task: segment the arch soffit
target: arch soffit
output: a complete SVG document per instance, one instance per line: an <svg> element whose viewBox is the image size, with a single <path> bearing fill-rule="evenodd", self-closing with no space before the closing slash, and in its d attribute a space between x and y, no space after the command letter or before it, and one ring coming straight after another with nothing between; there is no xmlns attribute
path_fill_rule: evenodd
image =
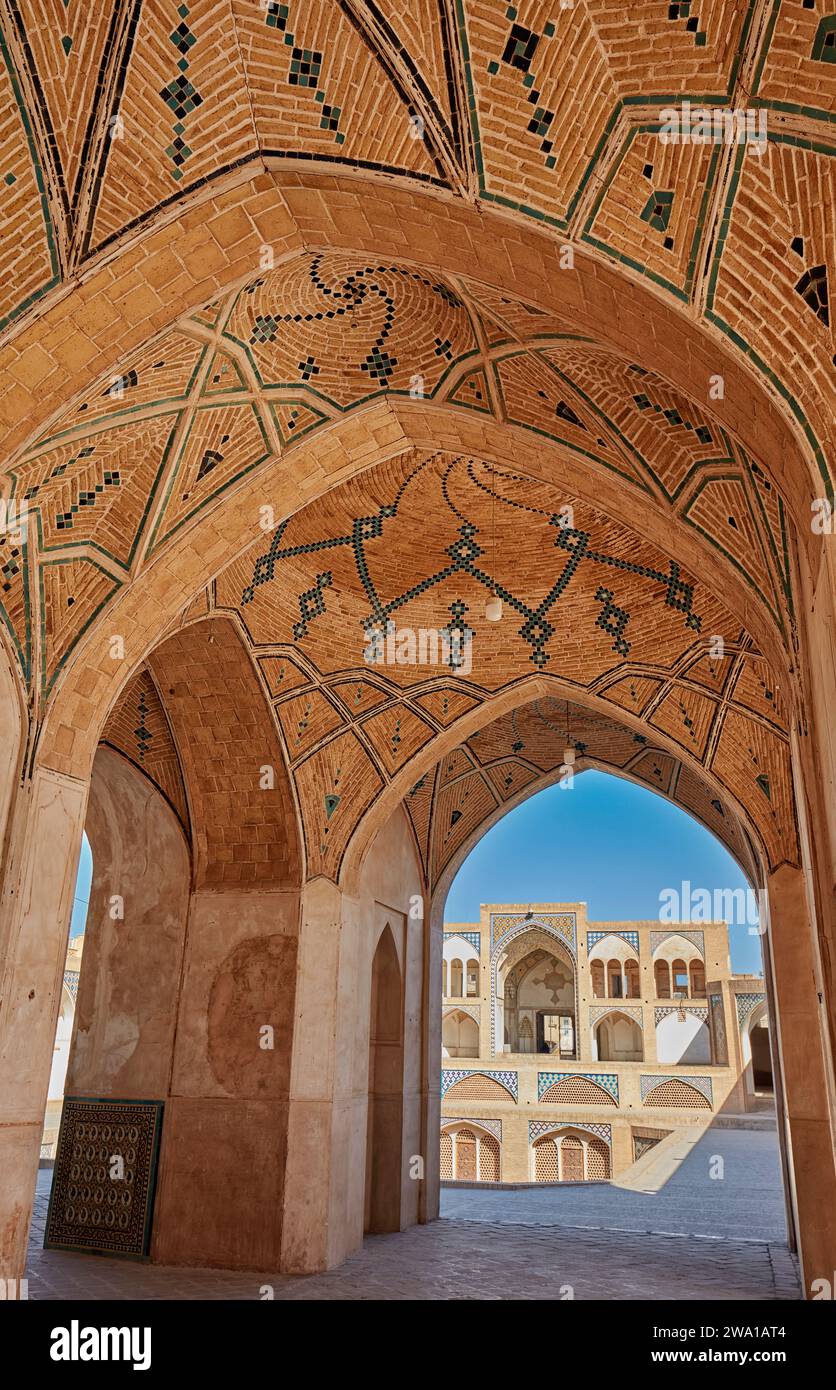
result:
<svg viewBox="0 0 836 1390"><path fill-rule="evenodd" d="M604 963L611 959L615 959L623 961L632 960L639 961L639 954L631 942L625 940L614 932L609 932L595 943L588 956L589 963L598 960Z"/></svg>
<svg viewBox="0 0 836 1390"><path fill-rule="evenodd" d="M443 1004L442 1009L442 1020L458 1014L466 1015L469 1019L478 1025L480 1020L478 1015L472 1008L457 1004Z"/></svg>
<svg viewBox="0 0 836 1390"><path fill-rule="evenodd" d="M0 354L0 380L4 386L4 414L10 445L25 438L30 421L46 422L67 397L67 385L79 391L112 367L113 317L100 325L84 309L98 298L118 315L122 356L162 331L182 315L214 301L250 279L265 244L272 246L275 264L305 247L339 248L387 258L424 259L431 243L438 270L493 282L500 264L510 273L498 288L529 300L539 294L547 308L565 313L572 322L594 334L601 330L600 303L627 298L634 310L612 324L613 340L631 359L640 349L632 324L646 322L665 373L686 392L692 380L694 358L726 377L725 399L715 407L727 428L740 430L745 443L752 420L766 420L757 437L774 439L775 476L782 476L781 457L810 456L810 438L780 394L764 384L751 360L711 325L696 323L683 309L589 246L577 245L573 278L560 267L561 242L529 223L515 224L484 206L478 211L446 196L356 176L260 173L250 178L245 170L222 191L209 185L186 201L175 203L147 228L88 264L83 285L62 286L13 327ZM14 369L26 353L75 314L82 315L91 348L73 374L53 372L33 386ZM140 284L161 254L172 259L177 271L165 296L135 297L119 294L119 262L124 257ZM327 193L331 191L364 211L346 235L329 214ZM223 231L235 224L238 237L231 248ZM189 264L195 241L205 252ZM757 439L748 440L751 454L758 455ZM811 477L820 470L810 462Z"/></svg>
<svg viewBox="0 0 836 1390"><path fill-rule="evenodd" d="M497 942L491 954L492 965L506 975L536 950L546 950L570 968L574 977L577 964L569 943L552 928L535 918L512 929Z"/></svg>
<svg viewBox="0 0 836 1390"><path fill-rule="evenodd" d="M508 708L513 698L519 700L524 689L529 699L537 699L535 692L542 692L543 688L554 689L554 685L549 686L544 678L529 678L515 685L512 690L493 697L485 707L472 711L450 730L438 735L435 743L448 744L455 739L457 729L460 736L467 736L474 731L474 726L483 727L489 720L491 710L496 708L497 702ZM557 779L557 774L547 774L498 807L488 820L471 835L456 855L453 870L484 831L517 803ZM205 623L215 617L230 621L237 627L243 644L247 646L246 637L238 615L221 610L212 614L200 613L186 621L185 627L190 627L198 623ZM598 766L601 770L626 776L630 780L634 780L638 785L647 786L647 782L613 766L585 758L582 762L580 770L586 767ZM728 789L720 788L724 799L738 814L743 824L749 824L745 813L728 794ZM619 712L618 720L625 725L642 728L646 725L627 714ZM590 707L605 709L610 720L614 717L612 707L599 700L595 703L594 697L588 701ZM258 662L255 663L263 689L265 686L264 674ZM298 794L294 779L291 777L297 809L298 815ZM370 835L369 846L379 826L376 824ZM757 830L751 826L753 837L757 842ZM653 729L654 739L658 739L658 730ZM362 822L360 828L355 833L355 838L362 830ZM706 777L707 784L711 785L712 778ZM269 700L269 693L265 688L265 698ZM381 816L379 824L384 823Z"/></svg>
<svg viewBox="0 0 836 1390"><path fill-rule="evenodd" d="M603 1014L595 1018L592 1023L593 1029L597 1031L600 1025L615 1017L622 1018L629 1023L633 1024L641 1031L643 1031L643 1021L640 1017L634 1018L623 1009L614 1007L609 1009Z"/></svg>
<svg viewBox="0 0 836 1390"><path fill-rule="evenodd" d="M689 967L693 961L704 963L704 953L697 944L675 930L671 935L657 945L650 955L653 962L662 961L670 964L674 961L680 959ZM693 930L702 930L697 925Z"/></svg>
<svg viewBox="0 0 836 1390"><path fill-rule="evenodd" d="M652 737L652 745L691 769L711 792L732 808L763 863L770 863L765 842L750 813L726 785L659 729L624 709L614 710L613 706L592 691L580 691L553 677L528 677L493 696L488 703L465 714L417 754L402 771L395 775L360 821L341 865L340 879L350 890L379 821L384 821L409 790L438 766L443 756L504 715L546 697L565 698L624 727ZM560 780L560 771L549 772L496 807L462 844L435 884L436 894L450 884L457 868L486 831L522 801ZM625 770L585 756L575 764L614 774L647 788L649 783ZM758 864L744 862L736 855L745 873L751 877L761 869ZM694 818L704 824L696 812L684 806Z"/></svg>
<svg viewBox="0 0 836 1390"><path fill-rule="evenodd" d="M462 865L482 838L511 811L560 780L560 772L550 772L516 792L504 802L497 805L479 826L474 829L457 849L442 871L433 888L432 911L433 924L442 919L444 905L451 885ZM646 788L646 783L627 772L616 770L610 765L584 759L579 771L595 769ZM755 881L758 866L754 860L749 864L738 860L742 870L751 881ZM693 812L687 812L712 835L717 833ZM757 832L753 826L748 826L754 839L759 843ZM655 792L664 799L673 800L662 791ZM743 814L736 811L744 822L749 819ZM764 855L763 846L759 844L760 854Z"/></svg>
<svg viewBox="0 0 836 1390"><path fill-rule="evenodd" d="M39 763L77 776L91 755L97 731L121 689L168 627L176 624L216 577L252 547L255 554L267 548L259 522L265 497L264 473L248 474L189 524L153 563L135 568L127 585L112 575L98 609L78 634L71 628L66 650L56 648L49 703L38 693L36 702L44 722L37 753ZM567 460L566 449L543 439L534 455L517 426L486 424L471 411L378 399L362 409L359 416L331 421L323 434L310 436L303 451L288 455L286 469L270 479L270 497L277 523L329 492L335 480L369 472L382 463L416 449L432 452L435 440L448 447L454 441L466 453L497 466L519 467L522 458L529 477L569 489L603 515L622 518L636 508L636 492L627 483L591 474L587 465ZM795 702L788 656L774 622L743 581L713 550L711 564L721 566L724 597L739 621L755 637L789 708ZM708 542L645 498L642 523L651 543L668 552L674 535L676 552L696 573L705 571ZM131 631L131 649L125 662L113 661L109 643L112 632ZM40 628L32 627L32 639L41 649L40 666L48 659ZM423 411L434 416L437 424L427 432L419 427ZM298 462L305 475L299 476L290 461Z"/></svg>

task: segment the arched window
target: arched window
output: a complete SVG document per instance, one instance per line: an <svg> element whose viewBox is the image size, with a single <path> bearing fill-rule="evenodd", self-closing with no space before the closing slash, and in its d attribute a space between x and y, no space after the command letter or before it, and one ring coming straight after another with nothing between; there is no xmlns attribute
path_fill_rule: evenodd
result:
<svg viewBox="0 0 836 1390"><path fill-rule="evenodd" d="M695 958L690 962L690 987L691 997L705 997L706 989L705 968L702 961Z"/></svg>
<svg viewBox="0 0 836 1390"><path fill-rule="evenodd" d="M625 974L627 982L627 997L634 998L639 998L641 993L640 986L640 978L638 962L632 959L628 959L625 963Z"/></svg>
<svg viewBox="0 0 836 1390"><path fill-rule="evenodd" d="M620 1013L613 1013L601 1019L596 1029L597 1051L598 1060L621 1061L643 1061L643 1035L638 1023L627 1015Z"/></svg>
<svg viewBox="0 0 836 1390"><path fill-rule="evenodd" d="M479 1028L477 1022L468 1014L458 1009L453 1009L446 1012L442 1020L442 1043L443 1055L453 1058L475 1058L479 1056Z"/></svg>
<svg viewBox="0 0 836 1390"><path fill-rule="evenodd" d="M479 993L479 965L477 961L469 960L467 964L467 993L468 997L478 997Z"/></svg>
<svg viewBox="0 0 836 1390"><path fill-rule="evenodd" d="M654 967L654 974L656 990L656 997L660 999L669 999L671 996L671 985L670 968L668 962L664 960L656 960Z"/></svg>
<svg viewBox="0 0 836 1390"><path fill-rule="evenodd" d="M460 998L463 994L463 968L462 961L458 958L451 961L450 968L450 996Z"/></svg>
<svg viewBox="0 0 836 1390"><path fill-rule="evenodd" d="M612 959L607 963L608 992L608 996L612 998L622 998L622 980L621 965L618 960Z"/></svg>
<svg viewBox="0 0 836 1390"><path fill-rule="evenodd" d="M590 964L590 970L592 985L593 997L598 998L606 998L604 963L599 960L593 960Z"/></svg>
<svg viewBox="0 0 836 1390"><path fill-rule="evenodd" d="M672 988L674 997L677 995L683 995L689 998L689 977L688 968L684 960L678 959L673 961L671 968L672 976Z"/></svg>

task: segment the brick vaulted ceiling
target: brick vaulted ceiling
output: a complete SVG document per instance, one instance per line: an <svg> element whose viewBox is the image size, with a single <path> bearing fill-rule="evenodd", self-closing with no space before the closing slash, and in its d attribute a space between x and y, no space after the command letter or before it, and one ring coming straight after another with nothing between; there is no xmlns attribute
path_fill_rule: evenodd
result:
<svg viewBox="0 0 836 1390"><path fill-rule="evenodd" d="M186 633L223 619L237 628L271 703L298 804L308 873L337 877L356 826L387 786L408 769L417 773L402 792L427 880L434 885L455 856L494 815L558 776L569 747L578 765L616 770L675 800L711 828L750 871L756 859L743 825L754 827L771 867L798 857L785 707L753 640L708 588L660 551L591 507L535 480L460 455L416 453L383 463L311 504L231 564L184 617ZM125 692L103 735L153 778L176 807L182 798L170 768L172 743L151 673L140 674ZM369 633L398 629L473 633L468 664L370 663ZM469 718L472 732L438 761L445 733ZM501 595L506 609L499 625L485 621L484 601L492 591ZM572 508L572 526L559 524L558 505ZM495 701L505 695L507 712L491 719ZM588 698L586 708L571 701L572 690Z"/></svg>
<svg viewBox="0 0 836 1390"><path fill-rule="evenodd" d="M90 264L148 226L164 210L244 167L350 169L493 207L553 230L640 275L737 343L792 409L824 471L833 401L833 345L827 298L833 263L832 121L836 99L836 18L826 0L577 0L566 8L555 0L401 0L395 5L363 0L157 0L1 0L3 62L0 66L0 186L9 234L0 253L0 327L17 323ZM741 144L659 143L664 108L684 98L712 107L743 109L767 116L767 148L753 155ZM788 357L799 363L791 381L784 380Z"/></svg>
<svg viewBox="0 0 836 1390"><path fill-rule="evenodd" d="M304 254L258 276L222 304L200 310L120 364L119 374L101 379L9 464L10 493L38 519L24 548L9 537L0 551L2 613L27 682L48 697L80 638L131 579L249 476L264 476L263 501L272 499L276 461L302 455L314 438L380 398L444 407L458 436L496 424L517 439L515 458L547 441L588 470L630 486L636 505L653 504L711 545L786 651L793 649L795 624L788 514L780 489L744 448L703 407L660 377L572 330L571 323L487 288L411 266L374 263L341 253Z"/></svg>
<svg viewBox="0 0 836 1390"><path fill-rule="evenodd" d="M214 277L220 293L183 302L176 267L188 265L193 229L179 254L176 227L146 280L130 257L169 218L266 171L290 179L331 178L338 221L346 176L390 189L393 207L473 209L540 232L622 275L737 356L792 423L820 491L830 493L835 348L827 295L836 266L831 216L836 20L821 0L657 0L495 3L491 0L329 0L325 2L0 0L0 177L5 233L0 244L0 416L13 441L1 462L0 495L31 510L25 542L0 541L0 617L36 711L56 696L78 650L141 574L160 565L253 478L267 503L286 472L302 505L307 460L354 415L367 419L379 400L436 413L375 476L290 519L278 545L310 551L280 558L286 590L264 580L272 539L257 545L217 580L210 602L233 614L256 648L296 648L300 682L322 689L359 663L339 624L322 650L300 602L346 607L355 628L364 615L341 529L376 516L381 535L367 538L390 599L437 574L455 544L484 547L495 512L514 637L471 681L474 701L536 670L612 697L618 673L642 678L631 714L654 722L694 760L709 765L738 718L753 720L733 798L764 797L777 826L769 858L792 857L790 815L784 813L787 715L761 654L769 642L795 664L794 522L809 504L783 444L770 464L710 406L703 382L690 393L653 368L653 343L634 358L559 310L415 260L305 246L305 230L276 266ZM681 100L766 113L766 146L660 142L664 108ZM637 501L628 522L669 517L672 552L691 537L712 557L710 589L640 534L614 525L613 482ZM367 710L322 695L338 721L313 751L295 745L272 691L297 784L342 723L373 722ZM574 497L531 481L539 448L587 470L595 485ZM388 751L392 731L358 740L381 778L437 710L409 708L413 727ZM480 581L460 568L431 595L478 611ZM728 643L722 678L691 680L714 633ZM148 309L147 342L118 352L121 314L136 320ZM406 514L420 488L434 489L438 532ZM567 562L573 579L545 619L532 615ZM558 534L548 508L575 505L574 527ZM112 267L109 295L83 299L103 267ZM519 564L524 544L540 548L538 572ZM573 668L569 613L585 655ZM318 824L305 822L306 846L325 844ZM340 854L316 850L332 872ZM239 521L229 554L246 543ZM43 421L25 434L19 416Z"/></svg>

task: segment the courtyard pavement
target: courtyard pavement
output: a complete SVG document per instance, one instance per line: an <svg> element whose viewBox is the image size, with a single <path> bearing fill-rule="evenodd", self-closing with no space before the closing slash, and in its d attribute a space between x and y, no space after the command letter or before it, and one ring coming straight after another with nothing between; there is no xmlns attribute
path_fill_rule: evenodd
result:
<svg viewBox="0 0 836 1390"><path fill-rule="evenodd" d="M444 1188L441 1199L441 1213L445 1218L531 1225L581 1226L597 1229L694 1235L782 1243L787 1239L784 1198L776 1131L708 1129L677 1170L657 1192L647 1194L610 1184L494 1190ZM711 1178L717 1156L723 1160L723 1178Z"/></svg>
<svg viewBox="0 0 836 1390"><path fill-rule="evenodd" d="M796 1262L785 1245L776 1136L745 1131L713 1131L699 1143L678 1172L655 1197L607 1185L515 1191L444 1190L441 1221L393 1235L372 1237L338 1270L306 1277L173 1268L42 1249L51 1171L40 1172L27 1268L32 1299L126 1300L163 1299L251 1300L265 1298L268 1286L276 1300L555 1300L569 1298L596 1300L785 1300L800 1297ZM718 1152L725 1158L724 1180L708 1178L707 1159ZM734 1238L716 1239L725 1221Z"/></svg>

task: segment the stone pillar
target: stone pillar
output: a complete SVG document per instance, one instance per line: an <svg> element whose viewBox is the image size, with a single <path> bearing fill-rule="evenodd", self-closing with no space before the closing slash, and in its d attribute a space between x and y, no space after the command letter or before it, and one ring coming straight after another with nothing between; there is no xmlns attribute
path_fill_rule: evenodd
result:
<svg viewBox="0 0 836 1390"><path fill-rule="evenodd" d="M334 883L319 878L303 890L300 930L288 1116L281 1268L286 1273L309 1273L339 1264L346 1239L343 1229L336 1231L329 1220L332 1203L332 1169L335 1122L334 1110L337 1066L338 995L341 969L342 907L342 895ZM341 1155L346 1184L366 1169L359 1130ZM353 1194L362 1212L362 1187ZM362 1131L364 1141L365 1106Z"/></svg>
<svg viewBox="0 0 836 1390"><path fill-rule="evenodd" d="M87 786L83 782L39 768L18 792L11 813L0 912L0 960L3 969L0 996L0 1279L19 1279L23 1274L63 978L64 966L84 820Z"/></svg>
<svg viewBox="0 0 836 1390"><path fill-rule="evenodd" d="M328 880L318 879L305 886L302 903L290 1087L281 1269L287 1273L306 1273L336 1266L362 1244L366 1212L366 1169L368 1153L370 1003L373 961L382 930L390 929L396 944L402 983L402 1044L400 1171L387 1180L400 1191L395 1204L402 1227L421 1219L422 1183L410 1175L410 1158L420 1154L423 1134L428 1145L438 1145L437 1111L430 1129L429 1092L434 1083L437 1090L440 1045L435 1052L435 1072L423 1072L422 1054L429 1060L425 979L424 918L410 915L410 901L422 898L421 877L405 815L400 809L379 833L365 860L358 895L351 898ZM433 1211L438 1193L434 1183L428 1190L426 1207ZM437 1155L429 1172L437 1172Z"/></svg>
<svg viewBox="0 0 836 1390"><path fill-rule="evenodd" d="M642 1004L643 1036L643 1059L646 1064L656 1064L657 1057L655 1021L655 1003L651 1002Z"/></svg>
<svg viewBox="0 0 836 1390"><path fill-rule="evenodd" d="M279 1265L287 1122L291 1028L296 968L298 894L294 891L216 891L205 889L192 894L169 1097L166 1105L152 1251L156 1262L275 1270Z"/></svg>
<svg viewBox="0 0 836 1390"><path fill-rule="evenodd" d="M428 1222L438 1218L440 1194L440 1150L439 1141L441 1118L440 1076L441 1056L441 980L440 965L443 947L443 924L436 929L431 913L429 898L424 896L424 921L431 927L425 934L426 973L423 1006L423 1045L422 1111L424 1116L422 1141L425 1164L425 1180L421 1187L419 1202L419 1222ZM490 964L482 966L483 989L480 1010L479 1054L485 1056L490 1054L490 1015L493 1005L490 989ZM482 941L484 954L484 935Z"/></svg>
<svg viewBox="0 0 836 1390"><path fill-rule="evenodd" d="M768 879L770 921L767 942L770 953L777 1015L776 1039L783 1093L783 1124L789 1161L790 1192L805 1291L809 1298L813 1281L822 1278L832 1282L836 1261L836 1160L833 1131L833 1091L824 999L813 940L813 930L804 871L784 865Z"/></svg>

